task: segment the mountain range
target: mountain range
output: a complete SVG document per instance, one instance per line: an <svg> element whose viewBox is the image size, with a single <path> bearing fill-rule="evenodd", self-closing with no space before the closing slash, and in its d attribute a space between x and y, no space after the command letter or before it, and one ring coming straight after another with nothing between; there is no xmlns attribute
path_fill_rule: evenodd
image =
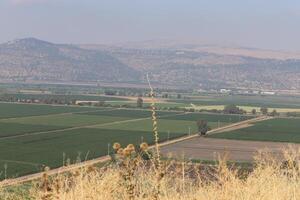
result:
<svg viewBox="0 0 300 200"><path fill-rule="evenodd" d="M194 88L239 88L281 90L300 90L300 55L295 53L278 52L246 48L212 46L192 44L178 44L166 45L161 42L157 45L153 42L139 44L105 45L95 45L55 44L33 38L26 38L0 44L0 81L27 82L33 81L62 82L76 82L81 83L92 82L123 83L142 84L146 82L145 76L148 72L153 83L158 85Z"/></svg>

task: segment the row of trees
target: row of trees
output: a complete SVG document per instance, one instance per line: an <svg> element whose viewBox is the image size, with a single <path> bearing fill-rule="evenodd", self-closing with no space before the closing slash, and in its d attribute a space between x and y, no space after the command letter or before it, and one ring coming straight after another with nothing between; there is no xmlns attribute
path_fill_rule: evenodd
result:
<svg viewBox="0 0 300 200"><path fill-rule="evenodd" d="M244 110L235 105L229 105L225 106L225 107L223 111L226 114L244 114L248 113ZM261 107L260 109L260 113L264 115L274 116L278 116L280 114L275 110L277 109L273 109L272 112L269 112L269 109L266 107ZM252 109L251 113L254 115L258 114L256 109Z"/></svg>
<svg viewBox="0 0 300 200"><path fill-rule="evenodd" d="M261 109L260 107L260 112L264 115L275 116L279 116L279 113L275 110L277 109L273 109L272 112L269 112L269 109L266 107L262 107ZM256 109L252 109L252 114L256 114L257 113Z"/></svg>
<svg viewBox="0 0 300 200"><path fill-rule="evenodd" d="M244 110L235 105L231 104L224 107L223 112L225 114L245 114L248 112ZM275 110L277 109L272 110L272 112L269 112L269 109L266 107L261 107L260 109L260 113L262 113L264 115L274 116L278 116L280 114ZM143 101L142 97L138 97L137 100L137 107L139 108L143 108ZM186 109L183 111L190 112L195 112L195 109L193 108L189 108L191 109ZM212 112L219 113L221 112L215 109L213 110L201 110L203 111L207 111L207 112L211 111ZM254 115L258 114L256 109L252 109L251 113Z"/></svg>

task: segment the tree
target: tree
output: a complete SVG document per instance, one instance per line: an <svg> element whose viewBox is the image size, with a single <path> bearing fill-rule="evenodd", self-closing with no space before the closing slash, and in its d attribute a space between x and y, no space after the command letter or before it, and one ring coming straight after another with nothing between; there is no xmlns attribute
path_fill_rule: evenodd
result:
<svg viewBox="0 0 300 200"><path fill-rule="evenodd" d="M205 135L210 129L206 120L198 120L197 123L198 131L201 135Z"/></svg>
<svg viewBox="0 0 300 200"><path fill-rule="evenodd" d="M168 98L168 93L164 93L162 96L162 98Z"/></svg>
<svg viewBox="0 0 300 200"><path fill-rule="evenodd" d="M297 117L299 115L295 112L288 112L286 113L287 117Z"/></svg>
<svg viewBox="0 0 300 200"><path fill-rule="evenodd" d="M112 90L106 90L104 91L105 95L116 95L117 92Z"/></svg>
<svg viewBox="0 0 300 200"><path fill-rule="evenodd" d="M261 107L260 110L263 115L267 115L268 113L268 108L266 107Z"/></svg>
<svg viewBox="0 0 300 200"><path fill-rule="evenodd" d="M274 109L270 114L270 116L279 116L279 113Z"/></svg>
<svg viewBox="0 0 300 200"><path fill-rule="evenodd" d="M181 94L177 94L177 99L181 99Z"/></svg>
<svg viewBox="0 0 300 200"><path fill-rule="evenodd" d="M189 108L188 112L195 112L195 109L193 108Z"/></svg>
<svg viewBox="0 0 300 200"><path fill-rule="evenodd" d="M252 109L251 113L254 115L256 114L256 109Z"/></svg>
<svg viewBox="0 0 300 200"><path fill-rule="evenodd" d="M137 100L137 106L138 108L142 108L143 106L143 99L140 97L138 97Z"/></svg>
<svg viewBox="0 0 300 200"><path fill-rule="evenodd" d="M227 114L243 114L246 112L235 105L231 104L233 105L226 105L224 108L223 112Z"/></svg>

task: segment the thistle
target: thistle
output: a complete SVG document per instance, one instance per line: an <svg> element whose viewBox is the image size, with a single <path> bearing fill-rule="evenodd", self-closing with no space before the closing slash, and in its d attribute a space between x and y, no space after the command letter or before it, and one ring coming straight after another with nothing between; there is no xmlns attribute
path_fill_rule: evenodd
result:
<svg viewBox="0 0 300 200"><path fill-rule="evenodd" d="M114 143L113 145L113 149L116 151L118 151L121 147L120 143Z"/></svg>
<svg viewBox="0 0 300 200"><path fill-rule="evenodd" d="M145 143L141 143L140 145L140 149L143 151L146 151L148 148L148 144L144 142Z"/></svg>

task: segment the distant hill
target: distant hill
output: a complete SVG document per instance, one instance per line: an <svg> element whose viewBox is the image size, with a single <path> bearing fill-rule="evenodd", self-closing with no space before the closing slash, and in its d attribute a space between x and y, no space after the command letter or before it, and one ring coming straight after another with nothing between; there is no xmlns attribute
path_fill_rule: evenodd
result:
<svg viewBox="0 0 300 200"><path fill-rule="evenodd" d="M47 81L86 81L119 81L117 82L136 81L139 77L139 72L127 66L112 56L103 51L98 51L83 49L73 45L54 44L33 38L26 38L2 44L0 44L0 79L3 80L28 81L32 80Z"/></svg>
<svg viewBox="0 0 300 200"><path fill-rule="evenodd" d="M261 50L241 48L239 52L237 48L227 48L207 46L187 45L178 45L151 44L147 43L139 45L128 45L129 48L118 46L113 47L109 46L83 45L80 47L90 49L99 49L109 51L111 55L117 58L125 64L145 73L150 71L152 75L152 81L163 84L170 85L175 85L183 87L202 88L213 88L217 89L224 88L240 88L280 90L300 90L300 59L285 59L281 56L287 56L290 54L279 52L273 52ZM272 58L281 55L277 59ZM248 54L254 56L244 56ZM223 54L220 50L223 49Z"/></svg>
<svg viewBox="0 0 300 200"><path fill-rule="evenodd" d="M248 48L235 48L210 46L191 44L179 44L181 45L150 42L143 44L124 44L115 46L99 45L77 45L55 44L33 38L28 38L0 44L0 81L40 81L55 82L59 81L68 82L97 82L137 84L145 84L145 74L150 73L152 82L158 86L171 86L175 87L215 89L224 88L240 88L282 90L300 90L300 59L297 58L297 54L292 54L270 51L266 51Z"/></svg>

